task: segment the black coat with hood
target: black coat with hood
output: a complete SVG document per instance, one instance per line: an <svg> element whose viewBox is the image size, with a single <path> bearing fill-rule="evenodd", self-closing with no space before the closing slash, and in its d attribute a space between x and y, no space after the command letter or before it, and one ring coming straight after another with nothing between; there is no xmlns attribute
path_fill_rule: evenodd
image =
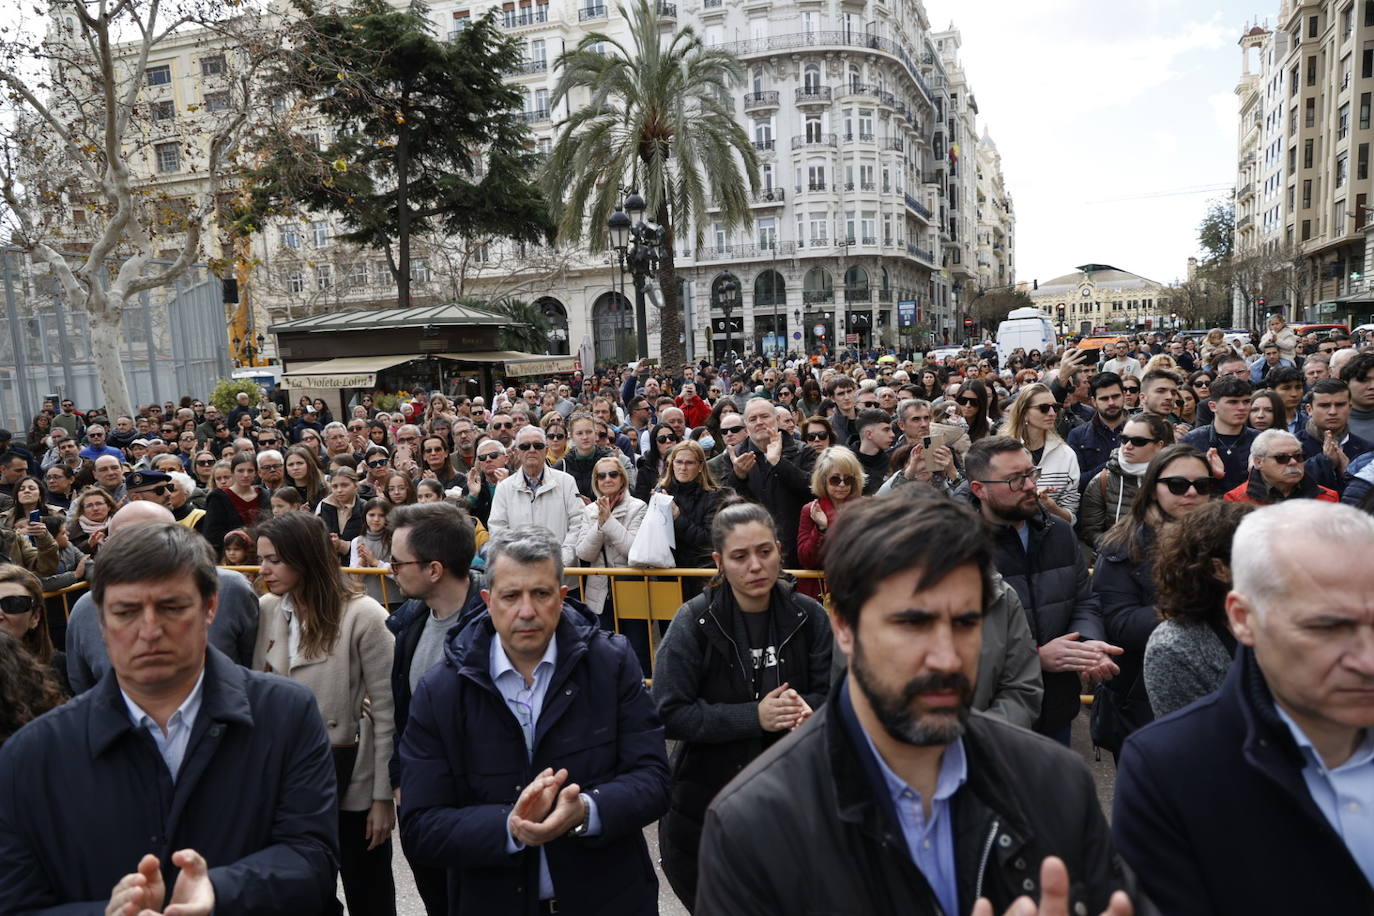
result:
<svg viewBox="0 0 1374 916"><path fill-rule="evenodd" d="M723 481L746 499L763 505L774 519L784 551L784 565L788 568L798 568L796 549L801 508L813 497L810 487L811 474L816 458L816 452L809 447L802 447L790 436L781 433L783 440L782 454L775 465L768 462L763 452L751 438L741 444L740 452L747 448L755 453L755 464L743 480L732 473Z"/></svg>
<svg viewBox="0 0 1374 916"><path fill-rule="evenodd" d="M712 553L711 534L712 521L727 490L706 490L696 481L685 483L672 481L667 489L679 511L674 521L675 544L673 551L675 564L682 568L700 568L710 566Z"/></svg>
<svg viewBox="0 0 1374 916"><path fill-rule="evenodd" d="M669 812L660 823L660 846L666 874L684 899L694 897L696 852L706 809L718 792L781 735L765 732L760 725L746 625L725 595L728 585L712 586L680 608L658 648L655 661L653 695L668 738L678 741L672 760L672 800ZM833 639L825 609L812 598L796 593L791 582L781 581L774 586L772 606L777 617L778 680L796 690L814 710L824 704L830 681Z"/></svg>

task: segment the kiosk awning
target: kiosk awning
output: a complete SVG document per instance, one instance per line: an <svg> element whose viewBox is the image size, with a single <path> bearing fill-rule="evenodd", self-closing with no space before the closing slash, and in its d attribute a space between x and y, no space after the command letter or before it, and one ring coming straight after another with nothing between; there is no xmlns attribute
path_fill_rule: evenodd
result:
<svg viewBox="0 0 1374 916"><path fill-rule="evenodd" d="M577 355L561 356L538 355L512 351L484 351L467 353L449 353L435 354L452 361L494 365L507 375L521 377L538 376L575 371L577 359Z"/></svg>
<svg viewBox="0 0 1374 916"><path fill-rule="evenodd" d="M290 370L284 375L283 380L286 385L293 388L372 388L376 386L376 377L378 372L409 361L422 358L424 354L402 354L396 355L357 357L340 357Z"/></svg>

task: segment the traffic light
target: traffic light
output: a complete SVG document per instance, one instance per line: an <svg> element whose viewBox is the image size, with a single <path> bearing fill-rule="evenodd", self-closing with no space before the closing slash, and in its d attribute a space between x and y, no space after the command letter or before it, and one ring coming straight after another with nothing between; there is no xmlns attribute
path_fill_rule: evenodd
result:
<svg viewBox="0 0 1374 916"><path fill-rule="evenodd" d="M1264 308L1266 305L1266 301L1267 301L1265 297L1259 297L1256 301L1257 307Z"/></svg>

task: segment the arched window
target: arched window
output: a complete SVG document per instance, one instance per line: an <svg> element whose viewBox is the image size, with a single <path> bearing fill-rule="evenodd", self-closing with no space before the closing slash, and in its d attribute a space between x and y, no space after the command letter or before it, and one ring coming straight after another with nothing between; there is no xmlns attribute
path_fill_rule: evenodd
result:
<svg viewBox="0 0 1374 916"><path fill-rule="evenodd" d="M785 282L782 276L778 271L770 269L762 272L757 276L754 285L754 304L755 308L786 305Z"/></svg>
<svg viewBox="0 0 1374 916"><path fill-rule="evenodd" d="M861 266L856 265L849 267L845 274L845 291L847 299L854 301L869 301L869 280L867 271Z"/></svg>
<svg viewBox="0 0 1374 916"><path fill-rule="evenodd" d="M806 304L834 302L833 281L829 272L822 267L813 267L805 276L803 286L803 299Z"/></svg>
<svg viewBox="0 0 1374 916"><path fill-rule="evenodd" d="M566 308L558 299L551 297L542 297L534 303L542 312L548 322L550 329L548 337L549 341L549 353L553 355L566 355L570 354L569 343L568 322Z"/></svg>
<svg viewBox="0 0 1374 916"><path fill-rule="evenodd" d="M632 306L628 299L616 292L606 292L597 298L592 311L596 359L601 362L628 362L636 357L636 339Z"/></svg>
<svg viewBox="0 0 1374 916"><path fill-rule="evenodd" d="M809 92L814 92L819 90L821 86L821 75L819 66L815 64L807 64L803 72L803 88Z"/></svg>

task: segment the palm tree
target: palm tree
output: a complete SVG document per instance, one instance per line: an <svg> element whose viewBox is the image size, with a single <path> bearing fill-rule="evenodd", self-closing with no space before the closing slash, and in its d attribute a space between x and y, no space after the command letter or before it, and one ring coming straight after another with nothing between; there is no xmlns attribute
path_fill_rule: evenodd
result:
<svg viewBox="0 0 1374 916"><path fill-rule="evenodd" d="M648 213L665 230L664 255L659 262L661 359L665 368L682 363L682 308L674 261L675 231L694 227L694 247L702 246L708 201L717 202L726 229L751 225L750 192L758 189L758 156L745 129L734 120L731 89L743 84L744 68L732 53L707 49L690 26L667 38L655 3L640 0L622 13L629 22L631 50L603 33L590 33L555 62L563 70L550 100L553 106L579 88L590 91L590 101L563 122L544 174L546 194L557 208L559 237L577 243L586 231L592 252L607 248L606 225L624 183L644 189Z"/></svg>
<svg viewBox="0 0 1374 916"><path fill-rule="evenodd" d="M526 301L507 297L493 301L470 297L463 297L456 300L459 304L480 309L500 315L508 319L510 323L501 330L500 349L535 354L545 354L549 352L549 340L550 324L543 310Z"/></svg>

